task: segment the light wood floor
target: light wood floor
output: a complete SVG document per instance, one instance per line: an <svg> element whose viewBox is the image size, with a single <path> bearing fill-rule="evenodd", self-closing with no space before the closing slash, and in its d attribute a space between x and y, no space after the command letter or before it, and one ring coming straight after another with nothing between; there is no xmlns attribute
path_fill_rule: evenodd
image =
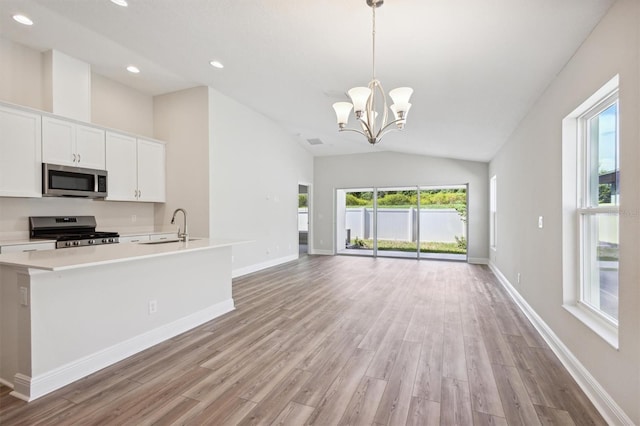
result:
<svg viewBox="0 0 640 426"><path fill-rule="evenodd" d="M141 425L147 424L240 425L258 424L319 425L508 425L581 425L606 424L535 330L503 291L488 268L463 263L350 257L308 256L300 260L234 280L233 289L237 310L28 404L8 396L9 388L0 387L0 424L92 425L96 424Z"/></svg>

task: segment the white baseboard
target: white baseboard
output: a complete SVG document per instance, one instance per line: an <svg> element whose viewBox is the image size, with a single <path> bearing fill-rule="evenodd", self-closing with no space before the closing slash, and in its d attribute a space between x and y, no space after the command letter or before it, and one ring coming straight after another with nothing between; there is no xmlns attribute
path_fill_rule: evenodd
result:
<svg viewBox="0 0 640 426"><path fill-rule="evenodd" d="M478 258L468 257L467 262L471 264L477 264L488 265L489 263L489 259L487 258Z"/></svg>
<svg viewBox="0 0 640 426"><path fill-rule="evenodd" d="M122 342L63 366L34 377L30 377L18 374L14 377L14 391L12 395L27 401L31 401L53 391L148 348L200 325L235 309L233 298L229 299L204 309Z"/></svg>
<svg viewBox="0 0 640 426"><path fill-rule="evenodd" d="M489 266L505 289L541 335L580 387L609 425L633 425L632 421L621 408L569 349L525 300L496 266L493 262L489 262Z"/></svg>
<svg viewBox="0 0 640 426"><path fill-rule="evenodd" d="M238 277L262 270L267 268L275 266L298 259L299 255L298 254L295 254L283 257L282 257L252 265L245 267L232 270L232 277L234 278Z"/></svg>
<svg viewBox="0 0 640 426"><path fill-rule="evenodd" d="M316 255L334 255L334 252L331 250L324 250L314 249L309 251L309 254Z"/></svg>

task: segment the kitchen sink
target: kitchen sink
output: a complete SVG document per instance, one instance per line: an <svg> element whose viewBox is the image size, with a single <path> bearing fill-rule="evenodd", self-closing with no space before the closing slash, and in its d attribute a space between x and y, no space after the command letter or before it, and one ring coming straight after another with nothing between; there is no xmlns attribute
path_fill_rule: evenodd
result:
<svg viewBox="0 0 640 426"><path fill-rule="evenodd" d="M165 244L170 243L181 242L183 242L177 239L170 239L168 240L161 240L151 241L141 242L138 244ZM191 239L190 237L189 242L201 240L199 238L195 238Z"/></svg>

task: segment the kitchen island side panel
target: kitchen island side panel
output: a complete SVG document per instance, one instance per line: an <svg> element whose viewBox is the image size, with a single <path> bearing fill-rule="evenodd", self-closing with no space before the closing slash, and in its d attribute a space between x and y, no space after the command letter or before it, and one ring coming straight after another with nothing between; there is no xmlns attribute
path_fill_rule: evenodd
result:
<svg viewBox="0 0 640 426"><path fill-rule="evenodd" d="M225 313L234 308L231 290L231 246L188 252L179 252L169 255L60 271L28 270L30 297L29 315L18 322L30 321L30 354L18 353L18 359L30 359L29 368L19 367L15 379L17 396L30 400L38 397ZM157 306L156 312L151 312L150 305ZM28 385L17 386L24 380ZM18 275L20 268L12 268ZM19 328L25 324L15 324Z"/></svg>

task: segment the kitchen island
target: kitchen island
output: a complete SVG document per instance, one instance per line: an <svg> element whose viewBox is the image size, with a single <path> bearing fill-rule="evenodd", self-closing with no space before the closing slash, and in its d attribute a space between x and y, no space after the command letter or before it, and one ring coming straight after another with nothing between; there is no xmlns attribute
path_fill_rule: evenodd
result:
<svg viewBox="0 0 640 426"><path fill-rule="evenodd" d="M0 256L0 382L13 387L13 396L30 401L234 309L231 287L231 248L243 241L199 239L186 242L121 244L4 254Z"/></svg>

